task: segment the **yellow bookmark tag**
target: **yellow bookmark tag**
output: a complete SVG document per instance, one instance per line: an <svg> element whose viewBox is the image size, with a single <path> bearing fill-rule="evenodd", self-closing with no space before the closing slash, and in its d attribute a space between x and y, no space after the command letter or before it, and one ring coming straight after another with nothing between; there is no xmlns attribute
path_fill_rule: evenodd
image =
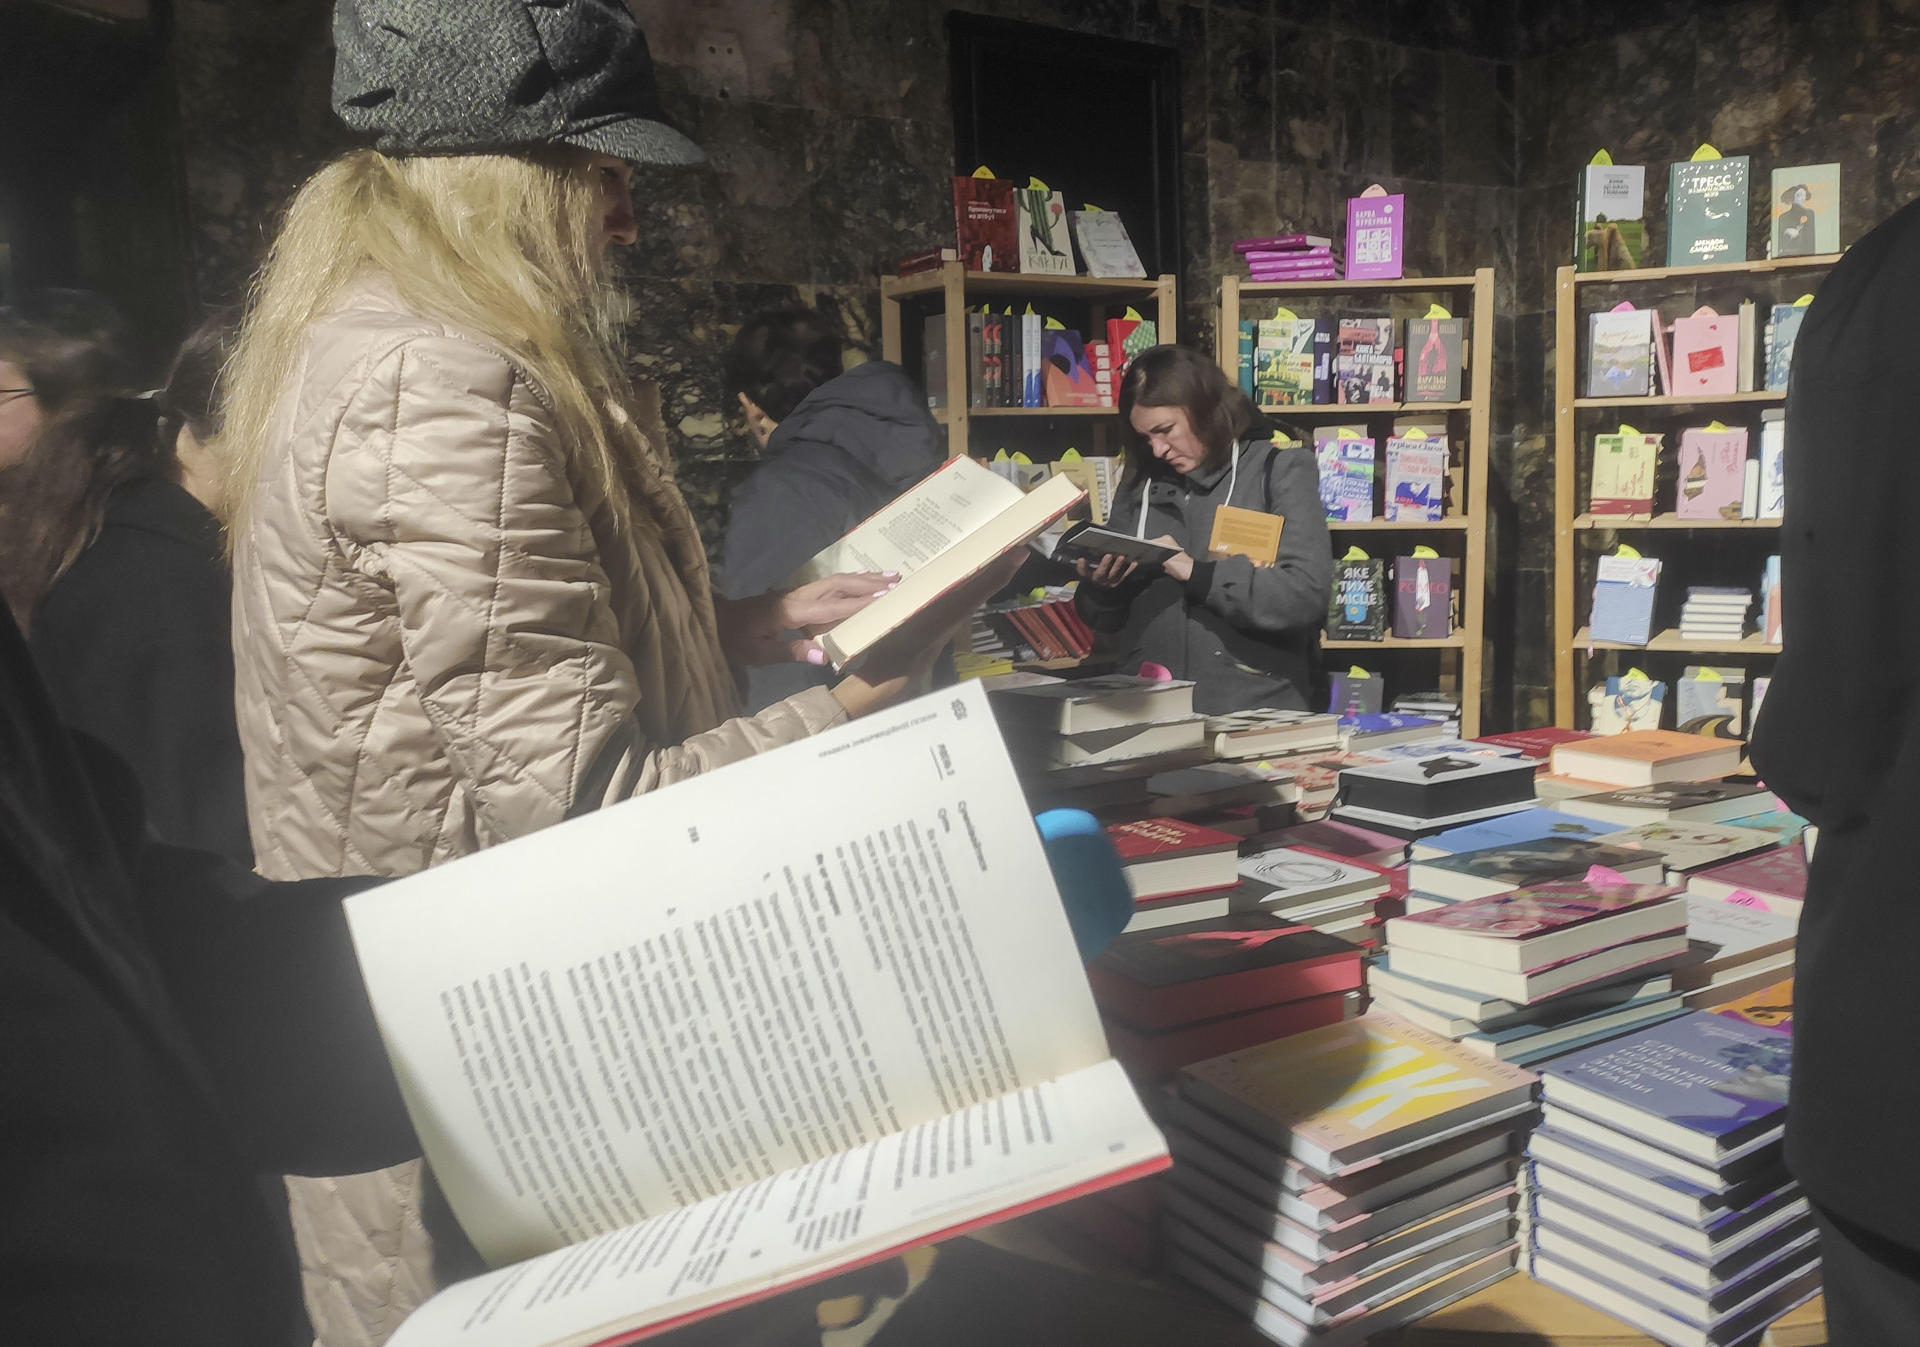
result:
<svg viewBox="0 0 1920 1347"><path fill-rule="evenodd" d="M1691 162L1697 162L1717 160L1723 157L1720 151L1708 143L1703 142L1691 156Z"/></svg>
<svg viewBox="0 0 1920 1347"><path fill-rule="evenodd" d="M1030 176L1030 181L1026 190L1033 191L1046 192L1051 190L1046 184L1036 177Z"/></svg>
<svg viewBox="0 0 1920 1347"><path fill-rule="evenodd" d="M1589 162L1593 166L1611 166L1614 162L1608 149L1602 148L1595 152Z"/></svg>
<svg viewBox="0 0 1920 1347"><path fill-rule="evenodd" d="M1049 317L1044 320L1044 329L1050 331L1065 330L1064 325L1061 321L1055 318Z"/></svg>
<svg viewBox="0 0 1920 1347"><path fill-rule="evenodd" d="M1708 433L1724 433L1730 428L1716 418L1708 424L1705 428Z"/></svg>
<svg viewBox="0 0 1920 1347"><path fill-rule="evenodd" d="M1703 666L1691 681L1720 683L1724 681L1718 671L1710 667Z"/></svg>
<svg viewBox="0 0 1920 1347"><path fill-rule="evenodd" d="M1006 462L1011 460L1008 451L1002 446L992 458L991 462Z"/></svg>
<svg viewBox="0 0 1920 1347"><path fill-rule="evenodd" d="M1058 462L1077 462L1082 461L1082 457L1077 448L1069 447L1060 455Z"/></svg>
<svg viewBox="0 0 1920 1347"><path fill-rule="evenodd" d="M1297 321L1296 313L1284 305L1276 306L1272 321Z"/></svg>
<svg viewBox="0 0 1920 1347"><path fill-rule="evenodd" d="M1641 433L1635 428L1621 422L1618 428L1618 433L1623 436L1641 437Z"/></svg>
<svg viewBox="0 0 1920 1347"><path fill-rule="evenodd" d="M1024 312L1027 315L1037 316L1036 311L1031 303L1029 303Z"/></svg>
<svg viewBox="0 0 1920 1347"><path fill-rule="evenodd" d="M1124 310L1123 317L1123 321L1134 322L1143 322L1144 320L1141 314L1134 307L1130 306Z"/></svg>
<svg viewBox="0 0 1920 1347"><path fill-rule="evenodd" d="M1106 213L1104 208L1098 206L1091 203L1083 203L1082 209L1084 213Z"/></svg>
<svg viewBox="0 0 1920 1347"><path fill-rule="evenodd" d="M1021 451L1016 451L1012 456L1012 460L1016 465L1032 466L1032 460L1029 455Z"/></svg>
<svg viewBox="0 0 1920 1347"><path fill-rule="evenodd" d="M1407 429L1405 433L1397 437L1404 440L1424 441L1430 438L1427 432L1421 427L1415 426Z"/></svg>
<svg viewBox="0 0 1920 1347"><path fill-rule="evenodd" d="M1437 303L1433 303L1422 317L1427 320L1450 319L1453 315L1445 308Z"/></svg>
<svg viewBox="0 0 1920 1347"><path fill-rule="evenodd" d="M1631 682L1648 683L1652 682L1649 676L1635 666L1629 669L1621 678L1621 682Z"/></svg>
<svg viewBox="0 0 1920 1347"><path fill-rule="evenodd" d="M1370 678L1374 675L1360 666L1356 665L1350 667L1348 675L1351 678Z"/></svg>
<svg viewBox="0 0 1920 1347"><path fill-rule="evenodd" d="M1270 436L1269 443L1278 448L1290 448L1297 447L1297 442L1288 437L1284 431L1276 429Z"/></svg>
<svg viewBox="0 0 1920 1347"><path fill-rule="evenodd" d="M1793 302L1793 307L1805 307L1810 305L1813 300L1813 294L1804 294Z"/></svg>
<svg viewBox="0 0 1920 1347"><path fill-rule="evenodd" d="M1363 561L1371 559L1369 555L1357 545L1351 545L1346 553L1340 560L1345 561Z"/></svg>
<svg viewBox="0 0 1920 1347"><path fill-rule="evenodd" d="M991 179L995 177L991 170L983 164L975 169L971 176L976 179Z"/></svg>
<svg viewBox="0 0 1920 1347"><path fill-rule="evenodd" d="M1350 427L1340 428L1337 434L1341 439L1350 440L1357 440L1367 438L1360 430Z"/></svg>
<svg viewBox="0 0 1920 1347"><path fill-rule="evenodd" d="M1425 545L1418 545L1412 551L1411 556L1416 559L1438 559L1438 554L1432 547Z"/></svg>
<svg viewBox="0 0 1920 1347"><path fill-rule="evenodd" d="M1614 556L1625 559L1641 559L1641 554L1634 548L1625 544L1620 544L1616 550Z"/></svg>

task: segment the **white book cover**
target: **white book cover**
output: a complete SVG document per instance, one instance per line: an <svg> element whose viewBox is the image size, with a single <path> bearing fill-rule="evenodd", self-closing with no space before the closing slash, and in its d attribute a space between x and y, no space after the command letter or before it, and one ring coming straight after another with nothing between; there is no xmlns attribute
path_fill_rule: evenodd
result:
<svg viewBox="0 0 1920 1347"><path fill-rule="evenodd" d="M1781 840L1773 833L1729 825L1663 821L1650 822L1594 838L1599 843L1658 852L1670 871L1690 871L1732 860L1777 846Z"/></svg>
<svg viewBox="0 0 1920 1347"><path fill-rule="evenodd" d="M1272 886L1273 891L1260 897L1259 906L1267 910L1279 910L1314 900L1366 890L1384 893L1389 881L1378 871L1294 847L1279 847L1240 857L1239 874Z"/></svg>
<svg viewBox="0 0 1920 1347"><path fill-rule="evenodd" d="M1015 189L1019 243L1020 271L1029 274L1075 275L1076 271L1062 194L1037 185Z"/></svg>
<svg viewBox="0 0 1920 1347"><path fill-rule="evenodd" d="M569 1347L699 1317L926 1240L1164 1166L1165 1146L1108 1050L1050 869L982 690L962 685L349 898L346 914L372 1006L421 1143L464 1230L497 1271L444 1289L401 1326L393 1346Z"/></svg>
<svg viewBox="0 0 1920 1347"><path fill-rule="evenodd" d="M1110 278L1144 278L1147 274L1120 215L1112 211L1082 210L1068 212L1074 242L1078 245L1087 276Z"/></svg>

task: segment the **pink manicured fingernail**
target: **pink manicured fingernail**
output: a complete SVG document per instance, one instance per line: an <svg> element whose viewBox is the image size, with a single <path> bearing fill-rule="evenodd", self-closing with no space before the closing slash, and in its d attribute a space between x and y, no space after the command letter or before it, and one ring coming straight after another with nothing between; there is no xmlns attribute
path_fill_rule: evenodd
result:
<svg viewBox="0 0 1920 1347"><path fill-rule="evenodd" d="M807 650L806 658L808 663L814 665L824 665L827 658L824 651L816 648Z"/></svg>
<svg viewBox="0 0 1920 1347"><path fill-rule="evenodd" d="M881 573L883 577L896 582L900 579L900 573L890 570Z"/></svg>
<svg viewBox="0 0 1920 1347"><path fill-rule="evenodd" d="M882 597L891 591L891 586L890 588L879 590L874 592L873 597L877 598Z"/></svg>

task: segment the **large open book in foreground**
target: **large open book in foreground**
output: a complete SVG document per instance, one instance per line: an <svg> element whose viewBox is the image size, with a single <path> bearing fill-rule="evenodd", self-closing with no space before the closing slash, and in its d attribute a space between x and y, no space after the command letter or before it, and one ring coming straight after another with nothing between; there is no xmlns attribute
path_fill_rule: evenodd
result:
<svg viewBox="0 0 1920 1347"><path fill-rule="evenodd" d="M840 572L895 571L903 577L894 589L826 632L819 641L838 669L850 666L887 635L1006 554L1028 542L1085 500L1086 493L1065 476L1055 476L1026 493L969 457L954 458L810 560L785 582L790 588Z"/></svg>
<svg viewBox="0 0 1920 1347"><path fill-rule="evenodd" d="M402 1326L393 1347L626 1343L811 1279L1165 1167L1166 1147L1107 1048L1047 862L982 689L971 683L354 897L347 911L370 996L420 1139L466 1233L498 1270L439 1293Z"/></svg>

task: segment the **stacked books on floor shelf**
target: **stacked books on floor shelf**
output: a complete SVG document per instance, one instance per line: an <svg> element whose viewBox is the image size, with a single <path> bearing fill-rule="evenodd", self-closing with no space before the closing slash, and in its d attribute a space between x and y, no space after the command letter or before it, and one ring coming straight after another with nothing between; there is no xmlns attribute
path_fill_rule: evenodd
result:
<svg viewBox="0 0 1920 1347"><path fill-rule="evenodd" d="M1244 1315L1267 1337L1290 1347L1346 1347L1419 1317L1511 1274L1516 1253L1513 1151L1533 1106L1533 1075L1462 1052L1456 1045L1389 1016L1371 1015L1189 1066L1153 1105L1176 1161L1163 1186L1167 1269Z"/></svg>
<svg viewBox="0 0 1920 1347"><path fill-rule="evenodd" d="M1694 1012L1553 1062L1542 1068L1542 1116L1527 1145L1526 1262L1533 1278L1558 1288L1675 1347L1718 1347L1756 1341L1768 1324L1819 1291L1818 1250L1810 1206L1784 1168L1782 1142L1791 1053L1790 1029L1776 996L1766 996L1768 1024L1744 1015Z"/></svg>

